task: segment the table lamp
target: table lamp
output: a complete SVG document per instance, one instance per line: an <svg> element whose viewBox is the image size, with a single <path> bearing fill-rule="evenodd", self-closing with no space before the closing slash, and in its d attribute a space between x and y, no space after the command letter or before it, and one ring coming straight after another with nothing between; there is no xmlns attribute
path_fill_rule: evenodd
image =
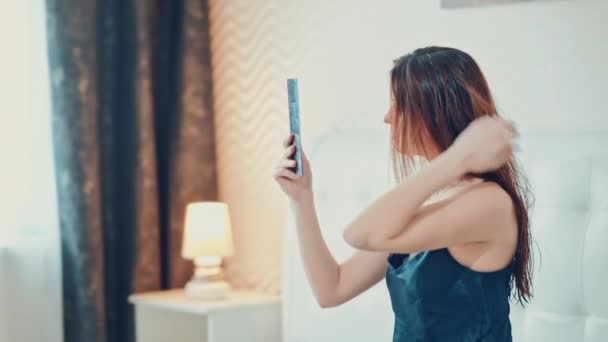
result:
<svg viewBox="0 0 608 342"><path fill-rule="evenodd" d="M198 299L215 299L224 298L229 295L231 288L229 284L222 280L222 257L228 257L233 255L233 245L230 218L227 204L220 202L195 202L189 204L186 209L185 222L182 245L182 257L194 261L195 269L192 279L185 285L185 291L188 297Z"/></svg>

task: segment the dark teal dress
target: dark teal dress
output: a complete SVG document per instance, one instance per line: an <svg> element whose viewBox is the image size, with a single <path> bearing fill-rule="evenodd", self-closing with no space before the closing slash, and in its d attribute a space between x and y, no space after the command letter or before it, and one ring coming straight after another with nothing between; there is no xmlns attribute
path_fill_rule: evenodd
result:
<svg viewBox="0 0 608 342"><path fill-rule="evenodd" d="M466 342L512 342L509 316L509 281L512 270L512 264L502 270L491 272L476 272L462 265L452 257L447 248L423 252L410 257L405 254L391 254L388 258L389 267L385 276L395 316L393 342L443 341Z"/></svg>

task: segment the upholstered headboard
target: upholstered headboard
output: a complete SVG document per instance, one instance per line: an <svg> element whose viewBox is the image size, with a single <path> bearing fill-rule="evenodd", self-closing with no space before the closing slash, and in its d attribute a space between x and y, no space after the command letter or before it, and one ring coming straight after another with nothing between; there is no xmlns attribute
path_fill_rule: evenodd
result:
<svg viewBox="0 0 608 342"><path fill-rule="evenodd" d="M608 342L608 149L608 132L561 133L549 132L523 132L521 141L522 152L518 155L530 180L536 201L532 216L532 232L536 241L534 273L534 300L524 309L512 303L512 319L514 342L545 341ZM392 184L389 165L388 130L381 128L349 127L341 126L311 140L305 147L313 169L316 204L324 236L334 256L340 261L346 258L353 252L342 240L342 229L356 213ZM365 341L391 341L393 317L384 281L361 296L337 308L320 309L314 299L304 274L294 233L293 221L289 218L286 229L284 276L284 336L286 342Z"/></svg>

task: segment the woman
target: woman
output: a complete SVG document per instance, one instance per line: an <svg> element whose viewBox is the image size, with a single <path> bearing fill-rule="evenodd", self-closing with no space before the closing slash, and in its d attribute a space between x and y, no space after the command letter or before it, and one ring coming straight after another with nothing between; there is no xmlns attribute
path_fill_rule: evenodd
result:
<svg viewBox="0 0 608 342"><path fill-rule="evenodd" d="M351 258L341 264L337 263L328 249L321 234L313 200L311 168L304 154L303 159L304 175L299 177L288 169L296 164L289 158L294 152L291 135L285 141L285 154L275 169L274 178L288 196L295 216L300 249L307 277L317 300L322 307L337 306L362 293L385 277L395 314L394 341L512 341L509 317L509 299L511 295L522 304L531 298L530 248L527 191L512 157L513 144L517 134L514 126L499 117L485 79L477 64L468 54L452 48L428 47L419 49L396 60L390 74L391 88L391 107L383 120L391 127L394 169L399 184L375 200L347 226L344 232L344 240L358 250ZM408 170L415 157L423 157L429 163L412 175ZM440 193L439 200L431 201Z"/></svg>

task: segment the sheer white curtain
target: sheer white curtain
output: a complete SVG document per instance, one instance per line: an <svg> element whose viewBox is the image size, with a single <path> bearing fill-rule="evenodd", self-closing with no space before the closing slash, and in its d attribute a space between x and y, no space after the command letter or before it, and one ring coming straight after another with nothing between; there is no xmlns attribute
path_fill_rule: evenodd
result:
<svg viewBox="0 0 608 342"><path fill-rule="evenodd" d="M44 0L27 0L23 1L0 1L0 42L2 49L0 60L0 238L0 341L43 341L58 342L62 340L62 326L60 260L51 139L49 98L44 13Z"/></svg>

